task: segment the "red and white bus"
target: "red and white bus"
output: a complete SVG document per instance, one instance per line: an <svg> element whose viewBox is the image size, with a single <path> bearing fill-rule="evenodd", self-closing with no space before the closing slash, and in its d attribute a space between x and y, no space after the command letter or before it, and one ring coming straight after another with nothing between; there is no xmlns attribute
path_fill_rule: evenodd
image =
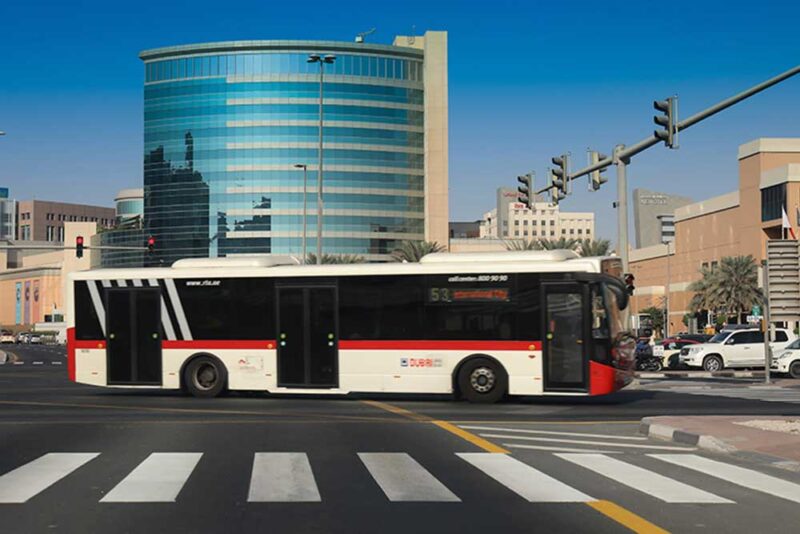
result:
<svg viewBox="0 0 800 534"><path fill-rule="evenodd" d="M298 265L294 258L248 257L179 260L170 268L92 270L72 273L68 289L68 368L71 381L113 387L183 389L196 396L212 397L226 390L253 390L274 393L454 393L474 402L494 402L506 395L594 395L612 393L631 380L632 343L621 325L627 297L618 258L584 258L563 251L442 254L427 255L418 263Z"/></svg>

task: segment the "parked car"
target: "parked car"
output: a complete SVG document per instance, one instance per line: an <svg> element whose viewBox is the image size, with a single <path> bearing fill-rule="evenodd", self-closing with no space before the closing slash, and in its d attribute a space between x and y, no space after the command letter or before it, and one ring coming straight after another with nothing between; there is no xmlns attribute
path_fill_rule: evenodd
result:
<svg viewBox="0 0 800 534"><path fill-rule="evenodd" d="M774 353L772 363L770 368L774 372L783 374L787 374L793 378L800 379L800 338L786 346L783 351Z"/></svg>
<svg viewBox="0 0 800 534"><path fill-rule="evenodd" d="M659 344L663 347L663 355L662 357L663 365L672 369L680 368L680 353L682 349L689 346L701 344L701 341L691 339L682 337L675 337L662 340Z"/></svg>
<svg viewBox="0 0 800 534"><path fill-rule="evenodd" d="M726 368L763 367L765 358L764 351L764 333L756 327L748 329L723 330L714 336L706 343L688 346L681 349L679 361L683 364L695 368L699 367L707 371L718 371ZM786 329L775 329L775 339L771 344L773 353L784 349L797 338L793 333Z"/></svg>
<svg viewBox="0 0 800 534"><path fill-rule="evenodd" d="M5 344L13 343L15 342L15 338L12 332L7 330L3 330L1 331L0 332L0 343Z"/></svg>
<svg viewBox="0 0 800 534"><path fill-rule="evenodd" d="M680 333L673 336L674 339L679 340L687 340L702 343L708 342L711 339L712 335L708 334L692 334Z"/></svg>
<svg viewBox="0 0 800 534"><path fill-rule="evenodd" d="M30 334L29 332L21 332L17 334L16 339L16 343L19 344L23 344L28 343L28 341Z"/></svg>
<svg viewBox="0 0 800 534"><path fill-rule="evenodd" d="M31 333L28 338L28 343L31 344L41 344L42 342L42 336L39 334L35 333Z"/></svg>

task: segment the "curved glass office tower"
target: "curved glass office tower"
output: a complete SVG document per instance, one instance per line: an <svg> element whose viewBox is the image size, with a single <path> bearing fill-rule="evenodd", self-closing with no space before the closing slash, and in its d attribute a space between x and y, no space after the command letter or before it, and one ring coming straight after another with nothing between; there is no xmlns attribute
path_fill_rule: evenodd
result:
<svg viewBox="0 0 800 534"><path fill-rule="evenodd" d="M426 76L434 72L426 55L425 37L403 38L403 46L311 41L241 41L160 48L140 53L145 65L144 231L157 239L156 252L146 262L164 265L183 257L213 257L251 253L302 254L304 170L295 165L307 165L307 252L316 251L319 96L320 65L306 62L309 53L336 55L335 63L324 65L323 253L357 254L373 260L385 259L400 240L447 239L446 33L431 32L437 45L435 103L426 93ZM427 108L436 121L426 123ZM425 141L428 134L437 146Z"/></svg>

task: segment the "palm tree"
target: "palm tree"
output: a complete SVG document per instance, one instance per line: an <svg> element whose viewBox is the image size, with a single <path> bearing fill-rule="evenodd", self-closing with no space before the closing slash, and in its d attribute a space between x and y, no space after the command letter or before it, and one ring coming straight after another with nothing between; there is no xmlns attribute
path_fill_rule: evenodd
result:
<svg viewBox="0 0 800 534"><path fill-rule="evenodd" d="M363 257L353 254L331 254L323 253L321 257L322 259L322 264L348 264L365 263L366 261ZM308 253L307 264L317 264L316 255L313 253Z"/></svg>
<svg viewBox="0 0 800 534"><path fill-rule="evenodd" d="M538 240L509 240L504 243L506 250L513 251L536 250L541 250L542 248Z"/></svg>
<svg viewBox="0 0 800 534"><path fill-rule="evenodd" d="M573 238L568 238L562 237L556 240L542 239L539 240L540 249L545 250L561 250L563 249L575 251L580 242Z"/></svg>
<svg viewBox="0 0 800 534"><path fill-rule="evenodd" d="M713 272L713 279L714 283L711 289L712 298L726 313L740 315L748 312L755 305L761 305L763 301L763 296L758 284L758 270L753 256L731 256L722 258L719 265Z"/></svg>
<svg viewBox="0 0 800 534"><path fill-rule="evenodd" d="M578 250L577 251L580 256L586 257L608 256L610 249L610 241L605 239L595 240L587 238L579 242Z"/></svg>
<svg viewBox="0 0 800 534"><path fill-rule="evenodd" d="M712 293L712 289L716 286L715 272L706 267L702 267L700 271L701 278L693 282L688 286L688 290L694 293L689 305L696 310L714 310L717 304Z"/></svg>
<svg viewBox="0 0 800 534"><path fill-rule="evenodd" d="M429 254L444 251L445 247L436 242L420 241L402 241L391 254L394 261L401 262L419 262L421 258Z"/></svg>

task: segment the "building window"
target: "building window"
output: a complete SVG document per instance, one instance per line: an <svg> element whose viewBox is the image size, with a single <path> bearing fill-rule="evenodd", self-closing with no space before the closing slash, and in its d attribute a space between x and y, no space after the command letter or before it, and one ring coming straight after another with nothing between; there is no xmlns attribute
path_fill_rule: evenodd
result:
<svg viewBox="0 0 800 534"><path fill-rule="evenodd" d="M519 226L519 220L514 220L514 226Z"/></svg>
<svg viewBox="0 0 800 534"><path fill-rule="evenodd" d="M578 229L577 232L578 235L582 235L582 229Z"/></svg>
<svg viewBox="0 0 800 534"><path fill-rule="evenodd" d="M702 269L708 269L709 265L709 263L707 262L703 262L701 265Z"/></svg>
<svg viewBox="0 0 800 534"><path fill-rule="evenodd" d="M523 224L524 226L528 226L529 221L526 218L524 221L523 219Z"/></svg>
<svg viewBox="0 0 800 534"><path fill-rule="evenodd" d="M531 234L533 237L537 236L537 234L536 230L533 230L531 233Z"/></svg>
<svg viewBox="0 0 800 534"><path fill-rule="evenodd" d="M716 261L712 261L710 265L710 267L712 271L716 269L718 265L718 262Z"/></svg>
<svg viewBox="0 0 800 534"><path fill-rule="evenodd" d="M570 229L569 231L570 235L574 235L574 229Z"/></svg>
<svg viewBox="0 0 800 534"><path fill-rule="evenodd" d="M63 242L64 240L64 227L62 226L60 227L58 227L58 240L59 242Z"/></svg>
<svg viewBox="0 0 800 534"><path fill-rule="evenodd" d="M762 222L778 219L782 218L782 212L786 203L786 184L784 183L762 189L761 192L761 218Z"/></svg>
<svg viewBox="0 0 800 534"><path fill-rule="evenodd" d="M519 236L520 234L518 230L515 231L515 236Z"/></svg>
<svg viewBox="0 0 800 534"><path fill-rule="evenodd" d="M555 220L550 220L549 223L550 221L550 226L554 226L555 224Z"/></svg>
<svg viewBox="0 0 800 534"><path fill-rule="evenodd" d="M47 226L46 229L46 239L49 243L50 242L54 241L55 235L53 226Z"/></svg>

